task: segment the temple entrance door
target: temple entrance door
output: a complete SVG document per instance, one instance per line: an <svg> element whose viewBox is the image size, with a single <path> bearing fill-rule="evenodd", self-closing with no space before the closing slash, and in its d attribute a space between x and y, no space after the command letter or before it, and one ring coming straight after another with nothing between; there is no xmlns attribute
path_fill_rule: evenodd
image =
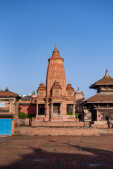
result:
<svg viewBox="0 0 113 169"><path fill-rule="evenodd" d="M67 113L68 115L72 115L73 113L73 104L67 104ZM74 113L75 115L75 112Z"/></svg>
<svg viewBox="0 0 113 169"><path fill-rule="evenodd" d="M60 113L60 103L54 103L53 106L53 113L57 115L61 114Z"/></svg>
<svg viewBox="0 0 113 169"><path fill-rule="evenodd" d="M45 115L45 104L38 104L38 114L41 115Z"/></svg>
<svg viewBox="0 0 113 169"><path fill-rule="evenodd" d="M92 118L91 116L92 120L93 121L97 121L97 112L98 111L94 110L92 112Z"/></svg>

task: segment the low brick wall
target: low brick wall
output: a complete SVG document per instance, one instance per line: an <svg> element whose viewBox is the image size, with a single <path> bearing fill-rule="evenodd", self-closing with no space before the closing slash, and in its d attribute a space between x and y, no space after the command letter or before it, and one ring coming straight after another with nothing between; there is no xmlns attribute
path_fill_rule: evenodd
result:
<svg viewBox="0 0 113 169"><path fill-rule="evenodd" d="M86 128L82 129L84 128L58 128L52 127L54 128L44 127L33 127L35 128L31 127L19 127L15 129L15 134L18 135L29 135L31 136L38 135L42 136L41 135L49 136L47 135L56 136L64 135L68 136L66 135L71 136L98 136L102 134L113 134L113 129L105 129L107 130L102 129Z"/></svg>

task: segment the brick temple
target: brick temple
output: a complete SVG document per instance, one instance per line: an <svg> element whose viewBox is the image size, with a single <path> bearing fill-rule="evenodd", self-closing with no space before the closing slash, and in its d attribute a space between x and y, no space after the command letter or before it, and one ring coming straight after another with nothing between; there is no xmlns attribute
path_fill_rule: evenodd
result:
<svg viewBox="0 0 113 169"><path fill-rule="evenodd" d="M83 120L83 111L81 107L79 106L83 103L84 99L84 96L82 92L78 89L75 93L75 91L71 84L66 84L66 76L64 66L64 59L61 57L59 52L57 48L54 48L54 50L51 57L48 60L48 65L46 79L46 84L41 83L38 88L37 90L37 94L36 113L36 120L41 121L74 121L78 120L76 117L75 113L76 113L78 109L79 112L79 120Z"/></svg>

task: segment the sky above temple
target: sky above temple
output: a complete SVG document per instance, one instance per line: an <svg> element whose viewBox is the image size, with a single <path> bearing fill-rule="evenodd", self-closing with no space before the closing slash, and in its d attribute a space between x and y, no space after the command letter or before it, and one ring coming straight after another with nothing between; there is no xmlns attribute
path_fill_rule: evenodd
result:
<svg viewBox="0 0 113 169"><path fill-rule="evenodd" d="M55 45L57 45L61 55L64 59L64 63L66 72L66 77L67 83L72 83L72 86L77 90L78 86L84 93L86 98L90 96L94 93L89 87L92 83L104 76L105 69L108 69L111 76L113 76L113 0L0 0L0 89L4 89L7 87L11 90L20 94L26 94L30 93L34 90L36 90L40 82L45 83L46 77L46 73L48 62L48 58L50 57Z"/></svg>

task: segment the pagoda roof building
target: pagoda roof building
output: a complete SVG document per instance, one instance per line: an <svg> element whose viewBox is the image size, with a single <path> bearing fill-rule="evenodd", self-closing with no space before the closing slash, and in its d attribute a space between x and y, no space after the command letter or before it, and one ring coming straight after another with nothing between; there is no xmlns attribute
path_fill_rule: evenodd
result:
<svg viewBox="0 0 113 169"><path fill-rule="evenodd" d="M91 97L86 100L85 101L84 106L86 113L86 119L94 122L96 121L100 122L100 121L104 123L107 119L112 120L113 120L113 79L109 74L107 70L106 71L104 77L99 80L90 86L90 88L94 89L98 90L97 91L96 95L95 95Z"/></svg>
<svg viewBox="0 0 113 169"><path fill-rule="evenodd" d="M90 88L95 89L97 90L97 94L96 95L91 97L86 100L87 103L110 103L108 102L113 103L113 78L111 77L110 76L107 70L105 73L105 76L101 79L96 82L90 86Z"/></svg>

